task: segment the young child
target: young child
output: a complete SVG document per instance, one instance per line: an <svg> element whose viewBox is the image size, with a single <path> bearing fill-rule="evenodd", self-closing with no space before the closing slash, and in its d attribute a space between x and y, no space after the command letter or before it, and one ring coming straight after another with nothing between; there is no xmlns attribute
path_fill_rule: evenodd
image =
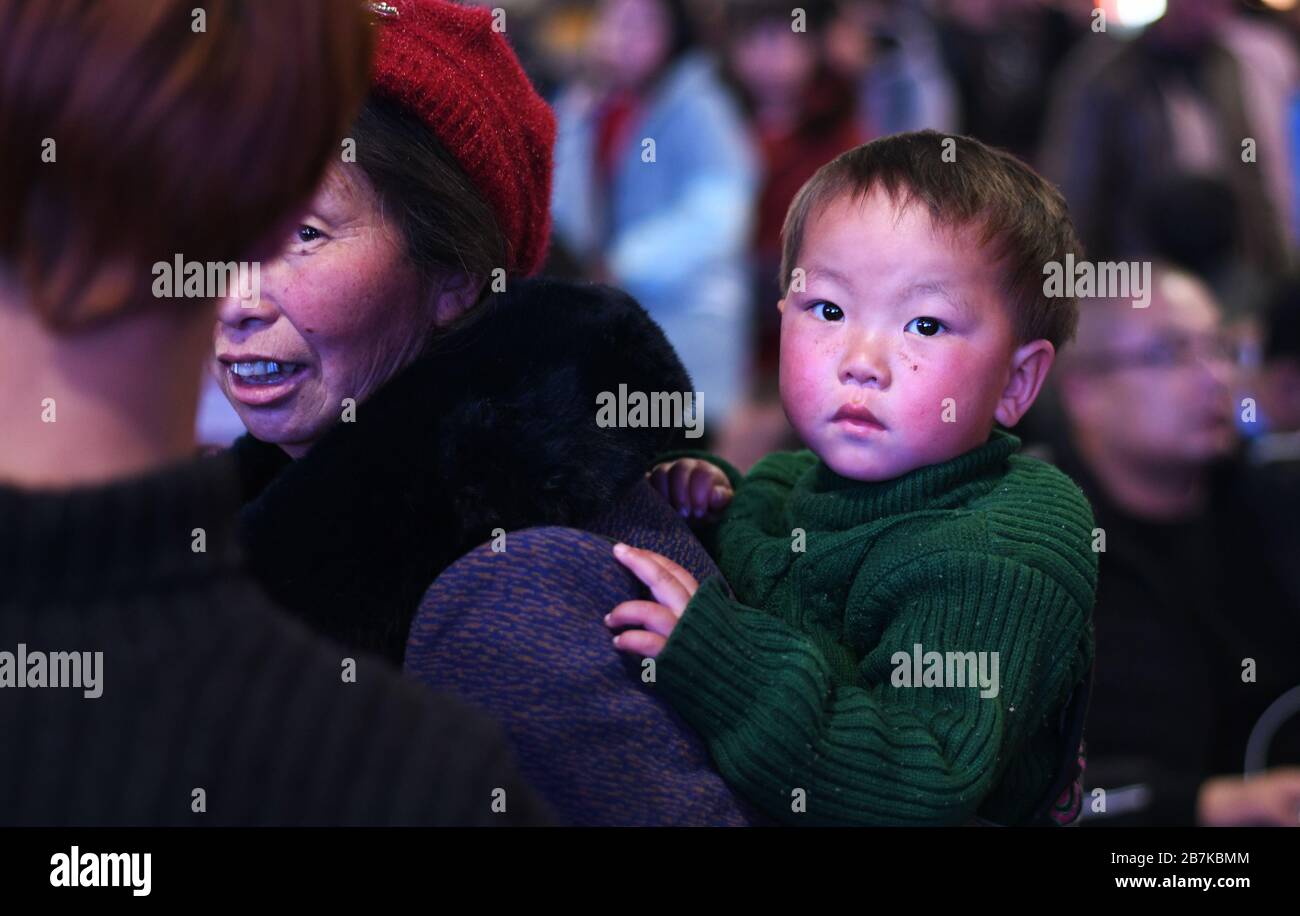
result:
<svg viewBox="0 0 1300 916"><path fill-rule="evenodd" d="M717 527L702 533L723 574L700 584L665 557L619 544L615 556L651 589L655 601L625 601L606 617L618 649L656 658L654 687L705 737L719 770L734 789L781 822L843 825L1025 823L1060 789L1063 712L1076 709L1094 656L1091 617L1097 569L1089 504L1068 477L1046 463L1016 454L1020 440L993 425L1014 426L1034 402L1059 349L1074 333L1077 303L1044 295L1044 266L1080 252L1063 199L1020 161L975 141L926 131L888 137L851 150L820 169L793 201L783 231L780 386L785 411L808 451L769 455L744 476L719 459L680 458L656 468L651 478L681 512L700 518L725 510Z"/></svg>

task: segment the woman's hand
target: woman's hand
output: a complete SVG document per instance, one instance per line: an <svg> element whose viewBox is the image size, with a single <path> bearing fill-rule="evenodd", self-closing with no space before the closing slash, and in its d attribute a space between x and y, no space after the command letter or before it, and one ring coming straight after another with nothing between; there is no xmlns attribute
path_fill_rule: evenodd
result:
<svg viewBox="0 0 1300 916"><path fill-rule="evenodd" d="M649 657L656 657L663 648L690 600L700 586L691 574L674 562L654 552L617 544L614 548L614 556L650 589L656 601L636 600L623 602L603 619L611 629L627 628L612 640L618 650Z"/></svg>
<svg viewBox="0 0 1300 916"><path fill-rule="evenodd" d="M682 517L716 521L733 497L733 490L725 473L715 465L702 459L682 458L655 466L648 475L649 481Z"/></svg>

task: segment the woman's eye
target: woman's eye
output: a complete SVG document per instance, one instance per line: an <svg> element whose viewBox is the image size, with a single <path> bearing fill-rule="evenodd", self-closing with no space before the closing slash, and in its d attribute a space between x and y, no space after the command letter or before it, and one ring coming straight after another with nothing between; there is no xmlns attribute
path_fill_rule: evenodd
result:
<svg viewBox="0 0 1300 916"><path fill-rule="evenodd" d="M323 233L314 227L307 225L300 225L295 233L295 241L302 243L309 243L323 237Z"/></svg>
<svg viewBox="0 0 1300 916"><path fill-rule="evenodd" d="M905 331L912 331L923 336L935 336L947 328L940 320L929 317L919 317L914 319L905 327Z"/></svg>
<svg viewBox="0 0 1300 916"><path fill-rule="evenodd" d="M821 320L828 321L841 321L844 317L844 313L840 307L831 303L825 302L818 302L811 307L811 311Z"/></svg>

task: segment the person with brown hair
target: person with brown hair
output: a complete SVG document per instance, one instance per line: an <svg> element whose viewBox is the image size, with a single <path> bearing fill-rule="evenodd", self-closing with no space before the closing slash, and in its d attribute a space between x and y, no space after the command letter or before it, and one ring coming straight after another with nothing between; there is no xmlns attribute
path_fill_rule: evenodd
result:
<svg viewBox="0 0 1300 916"><path fill-rule="evenodd" d="M373 31L356 0L149 0L0 1L0 429L0 583L0 823L52 825L408 824L535 823L546 817L520 780L497 728L454 703L401 681L376 659L341 651L284 618L242 569L234 528L239 487L229 457L194 459L192 430L202 355L211 342L215 290L203 272L160 298L157 281L174 260L255 268L277 245L314 189L366 87Z"/></svg>

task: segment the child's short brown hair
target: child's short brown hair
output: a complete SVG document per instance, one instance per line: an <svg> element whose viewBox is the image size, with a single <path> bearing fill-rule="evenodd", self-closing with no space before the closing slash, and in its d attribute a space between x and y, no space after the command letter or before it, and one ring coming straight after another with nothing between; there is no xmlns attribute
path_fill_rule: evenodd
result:
<svg viewBox="0 0 1300 916"><path fill-rule="evenodd" d="M955 229L973 225L980 230L980 240L1001 261L1016 334L1020 343L1046 338L1058 349L1073 336L1079 318L1075 299L1044 294L1044 266L1051 262L1063 263L1067 252L1081 260L1083 254L1063 198L1052 185L1015 157L968 137L951 137L927 130L889 136L852 149L821 168L799 191L789 209L782 232L783 252L780 281L782 295L787 295L808 223L814 214L847 193L858 199L880 186L899 207L923 202L936 226Z"/></svg>
<svg viewBox="0 0 1300 916"><path fill-rule="evenodd" d="M0 267L12 274L46 325L64 331L104 319L149 296L152 264L182 255L188 260L228 262L248 256L306 202L366 90L373 34L360 0L43 0L0 0Z"/></svg>

